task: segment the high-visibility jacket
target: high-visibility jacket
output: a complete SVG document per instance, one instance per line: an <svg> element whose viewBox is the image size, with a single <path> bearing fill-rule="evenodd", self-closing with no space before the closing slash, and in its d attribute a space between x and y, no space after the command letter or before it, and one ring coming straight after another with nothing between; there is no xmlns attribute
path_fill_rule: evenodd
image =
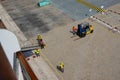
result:
<svg viewBox="0 0 120 80"><path fill-rule="evenodd" d="M77 29L74 25L72 29L74 31L76 31Z"/></svg>
<svg viewBox="0 0 120 80"><path fill-rule="evenodd" d="M35 52L35 54L40 54L40 50L38 49L36 49Z"/></svg>
<svg viewBox="0 0 120 80"><path fill-rule="evenodd" d="M61 69L64 68L64 64L65 63L61 62L60 61L59 66Z"/></svg>

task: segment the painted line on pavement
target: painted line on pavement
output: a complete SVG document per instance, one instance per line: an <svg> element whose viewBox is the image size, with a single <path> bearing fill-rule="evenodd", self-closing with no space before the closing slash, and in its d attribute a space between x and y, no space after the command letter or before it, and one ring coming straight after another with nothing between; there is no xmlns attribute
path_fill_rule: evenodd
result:
<svg viewBox="0 0 120 80"><path fill-rule="evenodd" d="M53 69L57 76L58 75L59 76L61 80L64 80L63 76L61 75L60 74L53 65L47 57L48 56L44 55L41 51L41 54L44 58L46 61L47 63L48 61L48 63L52 69Z"/></svg>
<svg viewBox="0 0 120 80"><path fill-rule="evenodd" d="M105 10L94 5L85 1L86 0L75 0L78 2L90 8L102 13L103 12L105 12Z"/></svg>

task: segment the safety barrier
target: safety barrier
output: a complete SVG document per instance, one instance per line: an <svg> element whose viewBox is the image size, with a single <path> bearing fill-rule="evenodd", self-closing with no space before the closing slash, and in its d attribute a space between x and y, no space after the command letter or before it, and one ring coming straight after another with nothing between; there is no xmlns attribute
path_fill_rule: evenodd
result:
<svg viewBox="0 0 120 80"><path fill-rule="evenodd" d="M118 28L113 26L110 24L106 22L101 19L98 18L94 16L90 17L92 20L95 20L100 23L104 25L111 30L115 31L113 32L118 32L120 35L120 29L118 29Z"/></svg>
<svg viewBox="0 0 120 80"><path fill-rule="evenodd" d="M120 12L117 12L109 9L106 11L112 12L116 14L120 15Z"/></svg>

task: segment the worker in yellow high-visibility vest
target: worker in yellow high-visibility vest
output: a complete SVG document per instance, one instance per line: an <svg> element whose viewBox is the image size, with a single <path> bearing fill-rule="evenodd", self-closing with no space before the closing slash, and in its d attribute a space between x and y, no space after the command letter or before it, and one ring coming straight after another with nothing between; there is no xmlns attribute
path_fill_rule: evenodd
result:
<svg viewBox="0 0 120 80"><path fill-rule="evenodd" d="M41 35L39 33L37 37L38 42L41 47L42 50L45 46L46 46L43 40Z"/></svg>
<svg viewBox="0 0 120 80"><path fill-rule="evenodd" d="M62 62L59 63L60 68L64 68L64 63Z"/></svg>
<svg viewBox="0 0 120 80"><path fill-rule="evenodd" d="M42 37L39 33L37 36L38 43L41 47L41 42L42 40L43 42Z"/></svg>
<svg viewBox="0 0 120 80"><path fill-rule="evenodd" d="M57 67L61 72L64 72L64 63L62 62L61 61Z"/></svg>
<svg viewBox="0 0 120 80"><path fill-rule="evenodd" d="M38 58L39 55L40 57L40 51L41 50L38 49L34 50L34 52Z"/></svg>

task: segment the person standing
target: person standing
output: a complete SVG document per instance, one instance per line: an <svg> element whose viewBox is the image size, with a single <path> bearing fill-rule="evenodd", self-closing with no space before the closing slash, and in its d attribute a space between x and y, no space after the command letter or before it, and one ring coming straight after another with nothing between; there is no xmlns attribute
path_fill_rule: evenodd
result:
<svg viewBox="0 0 120 80"><path fill-rule="evenodd" d="M39 34L38 33L37 39L39 44L42 50L45 46L46 46L43 40L41 35Z"/></svg>
<svg viewBox="0 0 120 80"><path fill-rule="evenodd" d="M72 27L73 35L75 35L77 31L77 28L74 26Z"/></svg>
<svg viewBox="0 0 120 80"><path fill-rule="evenodd" d="M46 45L45 44L41 38L40 45L41 43L41 49L44 49Z"/></svg>
<svg viewBox="0 0 120 80"><path fill-rule="evenodd" d="M40 55L40 50L38 49L37 48L34 52L38 58Z"/></svg>

